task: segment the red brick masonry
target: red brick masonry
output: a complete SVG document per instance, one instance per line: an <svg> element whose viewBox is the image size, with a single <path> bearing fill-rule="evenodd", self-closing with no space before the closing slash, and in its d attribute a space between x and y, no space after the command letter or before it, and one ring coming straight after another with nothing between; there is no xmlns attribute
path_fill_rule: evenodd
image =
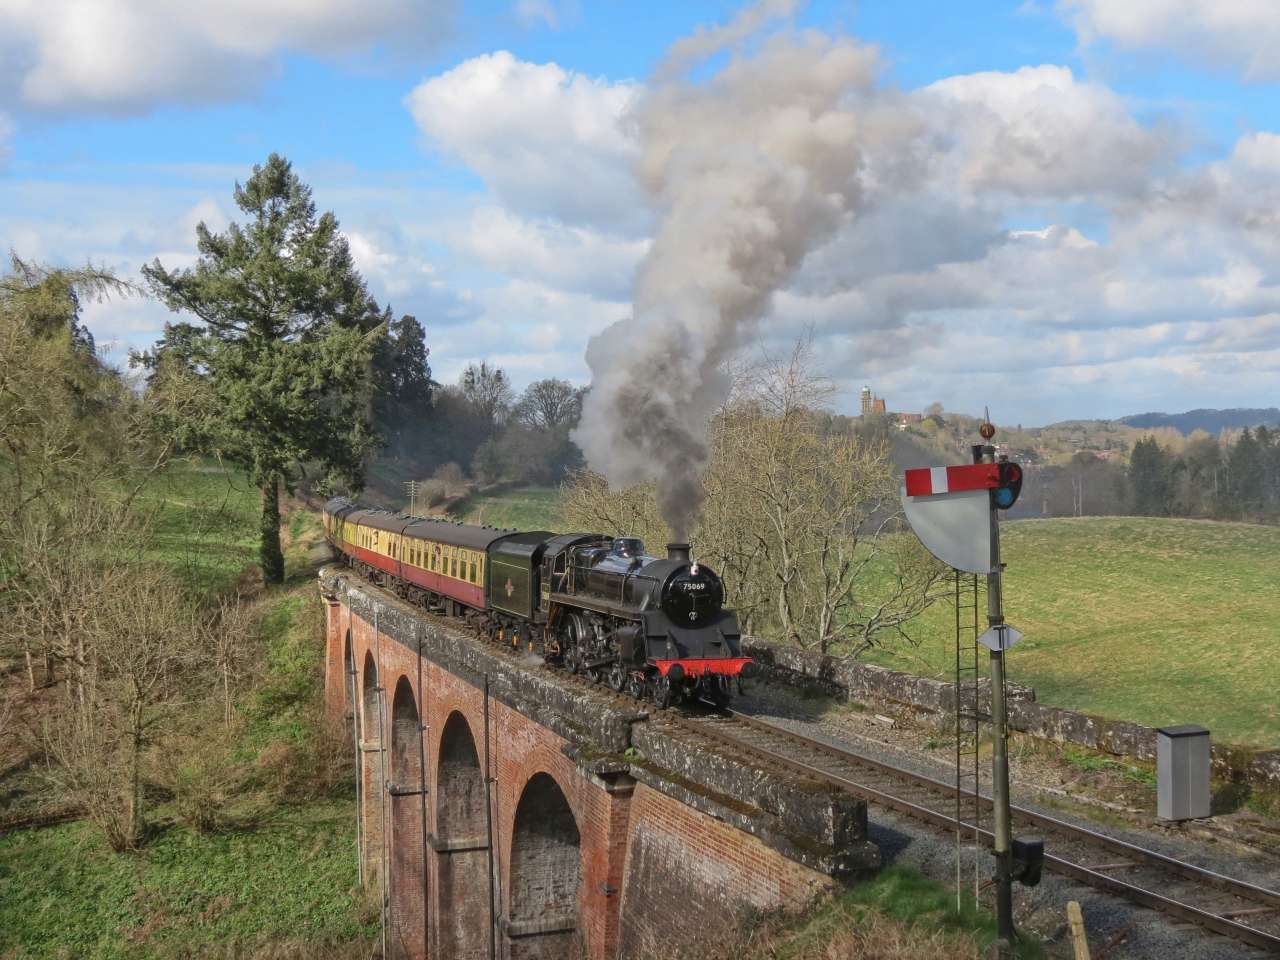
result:
<svg viewBox="0 0 1280 960"><path fill-rule="evenodd" d="M823 849L824 838L795 846L781 839L783 831L765 812L750 814L752 797L732 796L721 783L700 787L684 775L668 781L659 762L632 771L631 726L649 727L632 703L567 684L544 667L442 627L374 587L326 570L326 698L332 712L360 744L361 865L365 884L386 891L389 954L400 958L488 958L492 934L497 956L511 960L667 956L676 945L724 935L743 911L799 907L832 884L831 872L874 865L875 853L862 834L866 808L824 807L814 819L838 820L828 857L794 853ZM664 763L681 744L662 741ZM734 824L726 822L726 803L736 811ZM653 730L636 744L655 745Z"/></svg>

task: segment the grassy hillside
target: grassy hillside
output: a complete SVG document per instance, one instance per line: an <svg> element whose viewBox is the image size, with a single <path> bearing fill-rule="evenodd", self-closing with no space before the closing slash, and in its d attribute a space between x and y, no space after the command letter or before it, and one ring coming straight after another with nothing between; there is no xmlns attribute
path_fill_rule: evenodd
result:
<svg viewBox="0 0 1280 960"><path fill-rule="evenodd" d="M156 535L156 544L151 559L172 568L191 585L203 591L216 593L234 584L246 566L256 561L258 524L261 511L261 496L241 473L212 463L178 462L150 482L140 498L150 514Z"/></svg>
<svg viewBox="0 0 1280 960"><path fill-rule="evenodd" d="M560 512L560 492L558 487L521 487L496 493L475 495L462 502L455 512L469 523L480 523L523 530L546 530L559 531L563 523Z"/></svg>
<svg viewBox="0 0 1280 960"><path fill-rule="evenodd" d="M1190 721L1207 725L1219 739L1280 747L1280 592L1280 528L1244 524L1141 518L1087 518L1014 522L1003 526L1006 616L1027 637L1008 655L1011 679L1034 686L1043 702L1153 725ZM934 607L912 631L921 642L917 649L901 644L872 656L874 662L930 675L949 676L954 664L954 612L948 603Z"/></svg>

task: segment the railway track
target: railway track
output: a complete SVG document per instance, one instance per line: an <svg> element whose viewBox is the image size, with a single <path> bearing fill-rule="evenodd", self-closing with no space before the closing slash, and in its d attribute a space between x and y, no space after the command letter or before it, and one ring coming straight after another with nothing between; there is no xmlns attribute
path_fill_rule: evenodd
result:
<svg viewBox="0 0 1280 960"><path fill-rule="evenodd" d="M1241 881L1017 805L1011 809L1015 835L1032 833L1045 840L1045 869L1263 950L1280 955L1280 892ZM805 736L760 718L730 711L720 714L681 717L681 721L706 734L775 763L860 796L870 804L888 808L948 832L956 829L954 785L861 755L852 750ZM977 831L988 847L994 842L989 830ZM991 800L983 795L983 808L990 823ZM973 836L973 825L962 821L959 826Z"/></svg>

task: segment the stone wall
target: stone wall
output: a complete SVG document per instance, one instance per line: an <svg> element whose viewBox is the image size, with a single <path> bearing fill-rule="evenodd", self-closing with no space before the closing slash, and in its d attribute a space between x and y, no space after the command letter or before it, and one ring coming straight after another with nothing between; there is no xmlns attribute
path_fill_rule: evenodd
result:
<svg viewBox="0 0 1280 960"><path fill-rule="evenodd" d="M879 698L930 713L947 714L955 712L955 692L953 684L861 662L841 660L812 652L751 639L744 641L744 652L758 660L766 679L851 702ZM1109 719L1038 703L1033 688L1011 685L1008 711L1010 728L1026 735L1152 762L1156 759L1156 729L1134 723ZM1225 743L1212 744L1214 776L1269 791L1280 790L1280 750L1266 750ZM989 685L979 698L989 704Z"/></svg>

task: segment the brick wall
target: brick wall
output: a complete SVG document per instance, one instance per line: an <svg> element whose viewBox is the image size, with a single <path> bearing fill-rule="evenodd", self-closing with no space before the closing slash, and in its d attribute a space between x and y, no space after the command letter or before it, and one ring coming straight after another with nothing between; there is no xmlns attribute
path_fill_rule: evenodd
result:
<svg viewBox="0 0 1280 960"><path fill-rule="evenodd" d="M380 890L386 846L388 942L392 956L481 960L488 957L490 931L496 929L497 955L505 960L584 957L598 960L638 956L637 945L672 927L655 919L655 911L678 911L681 936L706 937L707 924L726 931L743 905L766 909L800 904L828 882L820 871L794 863L763 839L691 807L652 784L638 787L620 753L630 741L631 716L555 685L545 672L517 673L498 664L488 700L473 665L497 661L404 611L393 620L395 601L357 607L340 599L326 610L326 697L331 710L343 714L353 706L343 680L347 630L356 671L354 708L360 727L362 857L366 885ZM496 923L490 923L490 889L496 902ZM420 793L425 752L426 803ZM431 654L419 656L419 638ZM808 823L801 809L795 822Z"/></svg>
<svg viewBox="0 0 1280 960"><path fill-rule="evenodd" d="M826 876L787 859L755 839L642 783L633 794L622 908L621 956L647 960L671 957L679 945L721 941L729 935L745 910L800 909L833 882Z"/></svg>
<svg viewBox="0 0 1280 960"><path fill-rule="evenodd" d="M436 881L437 937L433 956L450 960L480 960L488 956L489 880L489 858L483 773L474 736L462 714L455 712L446 719L435 754L438 758L434 791L435 823L434 848Z"/></svg>

